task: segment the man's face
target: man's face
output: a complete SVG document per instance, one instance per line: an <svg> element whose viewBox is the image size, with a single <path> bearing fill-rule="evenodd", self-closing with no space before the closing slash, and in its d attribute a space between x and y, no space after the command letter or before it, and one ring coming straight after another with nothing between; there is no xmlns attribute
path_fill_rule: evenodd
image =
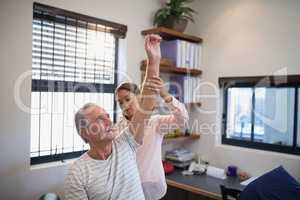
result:
<svg viewBox="0 0 300 200"><path fill-rule="evenodd" d="M114 132L112 129L112 121L111 121L108 113L102 108L97 106L92 106L94 107L91 107L85 111L85 115L88 121L88 125L84 137L90 142L96 143L97 142L111 141L114 137Z"/></svg>

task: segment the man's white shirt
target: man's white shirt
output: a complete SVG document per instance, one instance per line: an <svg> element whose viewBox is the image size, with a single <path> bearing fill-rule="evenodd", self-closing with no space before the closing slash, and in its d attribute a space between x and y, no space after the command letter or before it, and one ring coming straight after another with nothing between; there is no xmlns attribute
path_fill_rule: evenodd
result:
<svg viewBox="0 0 300 200"><path fill-rule="evenodd" d="M73 163L66 178L65 183L64 195L66 200L132 200L130 199L139 200L144 200L144 196L142 188L136 161L136 151L139 145L137 144L127 127L120 136L113 141L112 152L108 159L104 160L97 160L93 159L86 153Z"/></svg>

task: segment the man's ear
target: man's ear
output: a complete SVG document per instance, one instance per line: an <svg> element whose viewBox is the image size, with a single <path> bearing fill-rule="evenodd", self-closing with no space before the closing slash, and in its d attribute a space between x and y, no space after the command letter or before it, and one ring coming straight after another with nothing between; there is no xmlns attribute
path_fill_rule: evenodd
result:
<svg viewBox="0 0 300 200"><path fill-rule="evenodd" d="M88 143L88 134L86 128L81 128L80 135L85 142Z"/></svg>

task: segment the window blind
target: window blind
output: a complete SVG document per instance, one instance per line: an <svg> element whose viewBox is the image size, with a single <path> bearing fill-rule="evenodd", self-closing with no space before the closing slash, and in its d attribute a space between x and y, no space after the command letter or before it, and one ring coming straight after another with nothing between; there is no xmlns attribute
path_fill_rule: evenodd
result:
<svg viewBox="0 0 300 200"><path fill-rule="evenodd" d="M106 109L111 116L115 117L116 104L114 100L114 90L117 85L117 64L118 40L126 36L127 27L124 25L53 7L37 3L34 3L33 7L32 38L32 84L31 105L32 109L31 118L31 163L33 164L55 160L61 160L78 156L88 148L83 142L76 132L73 118L76 111L84 104L89 102L93 102Z"/></svg>

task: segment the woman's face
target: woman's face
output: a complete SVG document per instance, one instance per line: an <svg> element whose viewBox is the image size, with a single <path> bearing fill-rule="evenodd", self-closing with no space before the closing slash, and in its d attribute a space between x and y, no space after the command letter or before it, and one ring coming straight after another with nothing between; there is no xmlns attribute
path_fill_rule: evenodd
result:
<svg viewBox="0 0 300 200"><path fill-rule="evenodd" d="M134 93L127 91L129 90L122 89L117 92L117 100L122 111L123 115L123 116L129 120L131 120L133 115L136 111L137 110L139 105L138 102L138 98Z"/></svg>

